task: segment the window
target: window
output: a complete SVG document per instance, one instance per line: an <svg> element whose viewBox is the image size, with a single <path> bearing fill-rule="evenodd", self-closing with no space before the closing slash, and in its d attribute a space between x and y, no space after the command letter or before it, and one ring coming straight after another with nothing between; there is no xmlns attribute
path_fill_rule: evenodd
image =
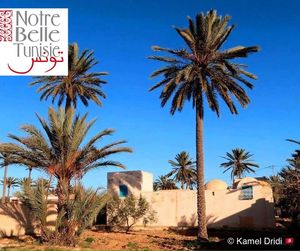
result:
<svg viewBox="0 0 300 251"><path fill-rule="evenodd" d="M242 186L241 191L241 193L239 197L240 200L249 200L253 199L253 187L251 186Z"/></svg>
<svg viewBox="0 0 300 251"><path fill-rule="evenodd" d="M125 185L119 185L119 196L122 197L126 197L128 194L128 187Z"/></svg>

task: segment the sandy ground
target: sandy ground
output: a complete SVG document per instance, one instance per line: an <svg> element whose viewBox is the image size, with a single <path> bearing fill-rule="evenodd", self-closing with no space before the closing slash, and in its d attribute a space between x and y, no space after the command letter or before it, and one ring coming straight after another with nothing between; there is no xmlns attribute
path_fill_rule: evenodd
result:
<svg viewBox="0 0 300 251"><path fill-rule="evenodd" d="M138 230L140 231L135 231L128 234L122 233L111 233L100 231L87 231L83 234L82 239L91 238L93 239L90 246L91 248L101 250L122 250L126 249L131 250L189 250L189 243L197 239L195 236L188 236L180 235L176 233L165 230Z"/></svg>
<svg viewBox="0 0 300 251"><path fill-rule="evenodd" d="M110 232L103 230L95 229L85 231L81 237L81 240L79 244L76 248L70 248L67 250L128 250L130 251L141 250L145 251L154 250L219 250L223 249L230 250L254 249L273 250L300 250L299 246L298 246L300 238L298 231L293 231L289 233L285 231L275 231L235 230L210 230L209 233L210 238L208 243L201 244L201 246L197 245L196 238L196 230L156 230L152 229L144 230L137 230L133 231L128 234L120 232ZM270 238L289 237L294 237L296 242L294 246L286 246L282 245L278 246L231 246L227 244L227 239L230 237L238 237L243 236L246 238L258 238L264 236L269 236ZM65 247L59 247L43 245L38 244L37 240L30 236L25 236L18 238L0 238L0 249L6 247L11 247L18 251L37 250L41 250L54 251L66 249Z"/></svg>
<svg viewBox="0 0 300 251"><path fill-rule="evenodd" d="M168 230L136 230L127 234L122 232L108 232L104 230L87 230L82 234L80 243L76 249L79 250L85 249L100 250L169 250L188 250L193 249L194 242L196 238L195 234L189 235L184 235ZM61 247L47 246L43 246L38 244L35 239L29 236L25 236L18 238L0 238L0 249L5 247L11 248L15 248L19 250L49 250L50 247L52 250L61 249ZM72 250L76 250L73 247Z"/></svg>

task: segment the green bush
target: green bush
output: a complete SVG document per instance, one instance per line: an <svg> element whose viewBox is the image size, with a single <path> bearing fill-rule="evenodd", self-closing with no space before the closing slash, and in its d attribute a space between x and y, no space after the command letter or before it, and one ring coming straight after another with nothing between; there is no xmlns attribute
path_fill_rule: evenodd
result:
<svg viewBox="0 0 300 251"><path fill-rule="evenodd" d="M124 199L122 199L116 196L111 199L107 206L108 220L108 224L114 227L120 228L124 228L127 234L131 228L140 220L142 220L144 226L152 222L156 222L156 211L152 210L149 204L146 199L141 196L138 198L132 195L130 195Z"/></svg>
<svg viewBox="0 0 300 251"><path fill-rule="evenodd" d="M87 237L85 240L85 242L91 243L94 242L94 238L92 237Z"/></svg>

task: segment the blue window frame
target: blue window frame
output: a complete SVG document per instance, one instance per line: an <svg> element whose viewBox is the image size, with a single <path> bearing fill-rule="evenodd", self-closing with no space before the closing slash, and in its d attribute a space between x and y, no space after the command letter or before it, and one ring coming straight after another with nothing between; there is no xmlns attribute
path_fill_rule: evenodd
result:
<svg viewBox="0 0 300 251"><path fill-rule="evenodd" d="M122 197L126 197L128 194L128 187L125 185L119 185L119 196Z"/></svg>

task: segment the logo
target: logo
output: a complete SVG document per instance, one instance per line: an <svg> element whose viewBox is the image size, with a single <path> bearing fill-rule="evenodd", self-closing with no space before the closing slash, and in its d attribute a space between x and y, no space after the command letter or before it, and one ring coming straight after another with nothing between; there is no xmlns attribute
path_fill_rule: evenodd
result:
<svg viewBox="0 0 300 251"><path fill-rule="evenodd" d="M294 238L290 237L287 237L287 239L286 237L284 241L285 245L294 245Z"/></svg>
<svg viewBox="0 0 300 251"><path fill-rule="evenodd" d="M12 75L17 76L27 75L36 76L64 76L68 75L68 9L43 9L0 9L0 75L7 76Z"/></svg>
<svg viewBox="0 0 300 251"><path fill-rule="evenodd" d="M0 41L7 41L11 42L12 40L12 10L0 10Z"/></svg>

